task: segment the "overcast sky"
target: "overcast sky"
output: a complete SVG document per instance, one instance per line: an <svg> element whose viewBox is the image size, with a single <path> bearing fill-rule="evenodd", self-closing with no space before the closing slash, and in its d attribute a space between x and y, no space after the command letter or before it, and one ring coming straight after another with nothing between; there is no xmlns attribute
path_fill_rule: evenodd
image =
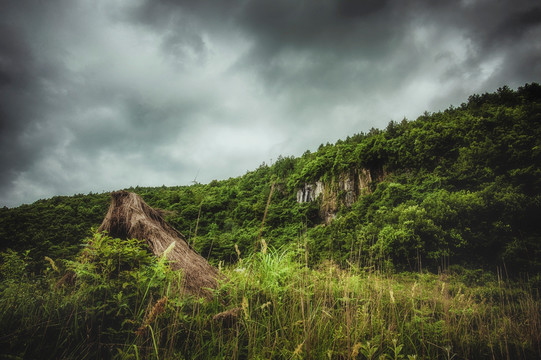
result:
<svg viewBox="0 0 541 360"><path fill-rule="evenodd" d="M134 186L189 185L194 179L202 183L239 176L281 156L297 156L322 144L374 128L384 128L390 120L414 119L425 111L436 111L461 104L473 93L491 92L504 85L515 88L529 82L541 82L541 7L537 0L390 1L288 0L2 0L0 8L0 206L16 206L56 195L108 191Z"/></svg>

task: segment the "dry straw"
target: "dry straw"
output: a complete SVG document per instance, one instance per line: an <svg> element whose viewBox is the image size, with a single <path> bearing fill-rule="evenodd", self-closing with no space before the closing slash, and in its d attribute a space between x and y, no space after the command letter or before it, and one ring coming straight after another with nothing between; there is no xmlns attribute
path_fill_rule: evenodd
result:
<svg viewBox="0 0 541 360"><path fill-rule="evenodd" d="M209 298L213 295L206 289L216 289L217 283L218 271L212 266L189 245L183 235L165 222L161 212L147 205L138 194L125 191L118 191L111 194L112 200L108 212L98 230L99 232L106 231L110 236L124 239L133 238L146 241L151 251L157 256L165 255L169 261L172 269L177 270L182 270L183 276L182 286L187 293Z"/></svg>

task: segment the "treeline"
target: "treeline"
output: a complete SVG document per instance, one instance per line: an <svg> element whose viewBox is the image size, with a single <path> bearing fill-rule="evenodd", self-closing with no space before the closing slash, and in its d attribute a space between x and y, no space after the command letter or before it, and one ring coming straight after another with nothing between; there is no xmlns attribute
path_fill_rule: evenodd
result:
<svg viewBox="0 0 541 360"><path fill-rule="evenodd" d="M435 113L426 113L413 121L390 122L384 130L375 129L349 137L334 144L321 145L316 152L307 151L299 158L281 157L273 164L262 164L259 168L240 177L183 187L131 188L150 205L165 210L169 222L187 236L191 244L204 256L216 263L237 261L236 244L242 254L248 254L259 248L261 237L272 247L288 247L292 250L301 249L312 264L327 259L358 266L414 270L426 268L436 271L454 264L493 268L500 266L509 272L538 272L541 268L541 227L537 224L541 211L541 85L534 83L513 90L505 86L494 93L471 96L465 104ZM20 252L29 250L28 257L42 262L43 256L69 258L77 253L82 239L89 235L91 227L99 225L109 205L108 194L92 194L69 197L58 197L11 209L0 209L0 234L2 249L11 248ZM324 223L321 197L314 202L299 204L296 200L296 191L307 183L321 182L333 185L340 176L355 174L364 170L379 174L351 207L338 200L335 219L329 224ZM336 188L336 198L340 200L347 194Z"/></svg>

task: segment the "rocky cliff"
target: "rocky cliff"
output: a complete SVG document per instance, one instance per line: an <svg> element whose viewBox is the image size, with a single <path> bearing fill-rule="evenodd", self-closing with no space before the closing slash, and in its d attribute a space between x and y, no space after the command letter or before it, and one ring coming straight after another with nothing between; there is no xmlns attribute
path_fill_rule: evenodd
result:
<svg viewBox="0 0 541 360"><path fill-rule="evenodd" d="M343 173L336 177L333 177L331 181L324 181L320 180L313 183L307 183L297 191L297 202L302 203L314 201L321 197L321 216L327 224L331 222L340 206L351 207L357 201L360 196L367 194L371 192L371 183L376 182L381 182L387 174L382 170L357 169L347 173Z"/></svg>

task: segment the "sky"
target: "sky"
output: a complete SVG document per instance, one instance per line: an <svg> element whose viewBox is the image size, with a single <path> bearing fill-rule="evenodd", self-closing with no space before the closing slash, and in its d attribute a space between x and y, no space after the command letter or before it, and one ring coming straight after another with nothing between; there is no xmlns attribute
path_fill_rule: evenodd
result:
<svg viewBox="0 0 541 360"><path fill-rule="evenodd" d="M415 119L422 114L461 105L472 94L490 93L505 85L514 88L533 82L541 82L541 4L536 0L430 0L259 0L2 0L0 8L0 206L12 207L57 195L110 191L135 186L188 185L239 176L281 156L297 156L322 144L388 125L389 120Z"/></svg>

